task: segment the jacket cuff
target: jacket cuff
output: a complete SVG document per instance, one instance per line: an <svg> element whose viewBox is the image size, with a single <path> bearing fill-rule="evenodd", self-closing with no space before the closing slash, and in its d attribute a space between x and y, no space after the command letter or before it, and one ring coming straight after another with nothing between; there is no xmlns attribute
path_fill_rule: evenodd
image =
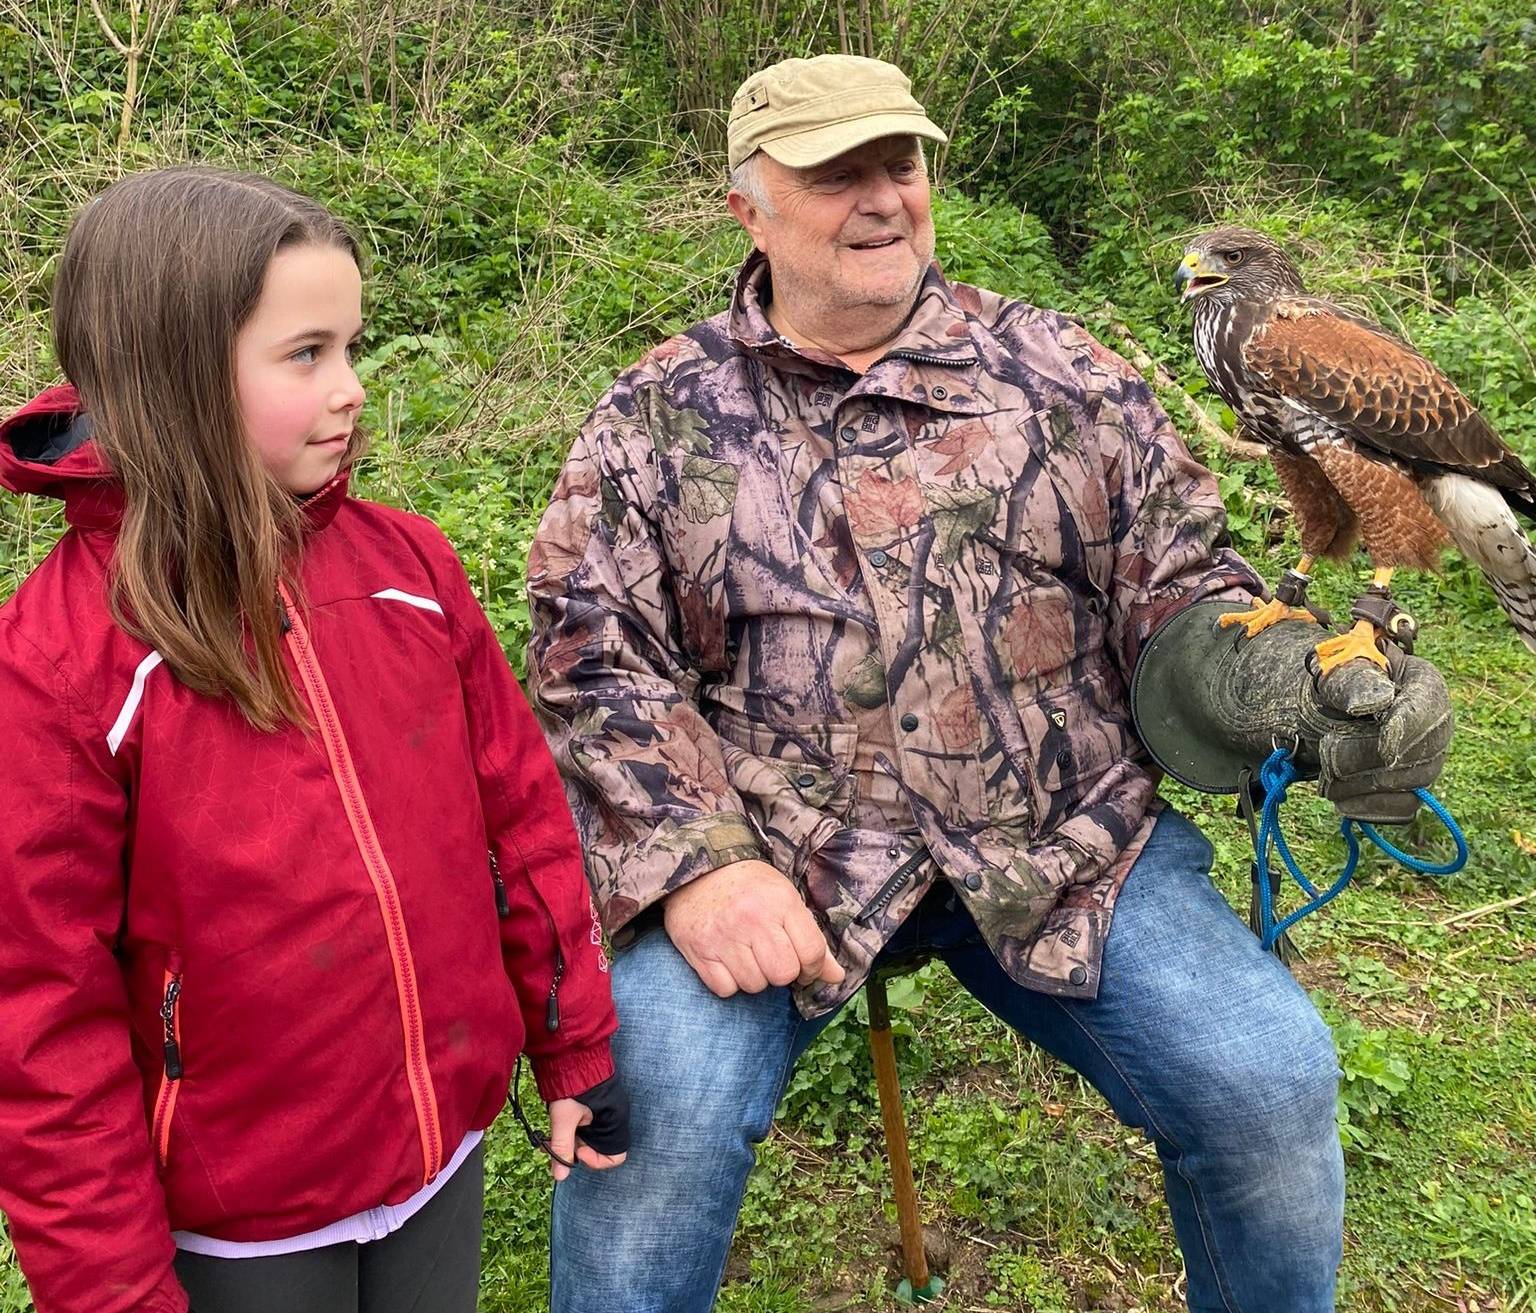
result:
<svg viewBox="0 0 1536 1313"><path fill-rule="evenodd" d="M664 892L670 893L683 884L719 868L744 860L766 860L765 851L756 833L744 815L734 812L723 812L701 818L680 827L669 839L669 846L685 848L685 856L678 864Z"/></svg>
<svg viewBox="0 0 1536 1313"><path fill-rule="evenodd" d="M606 1038L593 1045L567 1052L539 1057L529 1056L540 1097L546 1104L558 1099L575 1097L613 1076L615 1071L610 1042Z"/></svg>
<svg viewBox="0 0 1536 1313"><path fill-rule="evenodd" d="M666 874L648 872L645 881L610 889L598 907L604 929L611 937L668 894L704 874L742 860L770 860L754 829L742 813L731 811L703 815L666 831L662 841L652 846L649 857L642 856L633 864L648 866L659 858L658 849L664 845L667 854L679 854ZM623 947L622 939L614 938L614 947Z"/></svg>

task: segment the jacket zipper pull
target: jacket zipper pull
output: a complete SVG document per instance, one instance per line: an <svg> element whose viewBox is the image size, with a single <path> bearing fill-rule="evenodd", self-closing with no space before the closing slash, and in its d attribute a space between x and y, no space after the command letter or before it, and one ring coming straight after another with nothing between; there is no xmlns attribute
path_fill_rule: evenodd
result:
<svg viewBox="0 0 1536 1313"><path fill-rule="evenodd" d="M555 972L549 993L546 1010L546 1029L552 1033L558 1031L560 1021L557 991L564 974L565 964L563 956L557 943L555 953Z"/></svg>
<svg viewBox="0 0 1536 1313"><path fill-rule="evenodd" d="M175 1011L181 991L180 977L175 975L167 985L164 1001L160 1010L160 1015L164 1025L164 1057L166 1077L170 1081L177 1081L182 1078L183 1071L179 1047L175 1033Z"/></svg>
<svg viewBox="0 0 1536 1313"><path fill-rule="evenodd" d="M501 876L498 863L493 852L489 857L495 895L495 901L498 917L503 918L510 916L511 910L505 884Z"/></svg>

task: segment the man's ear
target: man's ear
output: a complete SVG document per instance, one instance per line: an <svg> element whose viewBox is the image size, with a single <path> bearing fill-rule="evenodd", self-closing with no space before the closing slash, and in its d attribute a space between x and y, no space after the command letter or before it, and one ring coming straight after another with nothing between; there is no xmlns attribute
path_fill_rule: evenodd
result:
<svg viewBox="0 0 1536 1313"><path fill-rule="evenodd" d="M760 251L765 250L762 238L763 216L759 208L746 195L733 190L727 194L727 205L733 216L753 240L755 246Z"/></svg>

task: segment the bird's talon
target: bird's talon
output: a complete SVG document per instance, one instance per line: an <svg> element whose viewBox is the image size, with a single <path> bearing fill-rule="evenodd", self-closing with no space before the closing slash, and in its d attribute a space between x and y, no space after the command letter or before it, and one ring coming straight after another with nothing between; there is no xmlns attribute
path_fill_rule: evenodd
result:
<svg viewBox="0 0 1536 1313"><path fill-rule="evenodd" d="M1223 628L1242 623L1247 638L1252 639L1269 627L1285 620L1303 620L1309 623L1317 623L1315 617L1307 610L1289 606L1277 599L1264 603L1254 598L1251 609L1242 612L1226 613L1217 618L1217 625Z"/></svg>
<svg viewBox="0 0 1536 1313"><path fill-rule="evenodd" d="M1385 671L1388 667L1387 658L1377 645L1377 629L1369 622L1361 619L1346 633L1325 640L1316 645L1321 677L1325 676L1332 670L1350 660L1361 658L1371 661Z"/></svg>

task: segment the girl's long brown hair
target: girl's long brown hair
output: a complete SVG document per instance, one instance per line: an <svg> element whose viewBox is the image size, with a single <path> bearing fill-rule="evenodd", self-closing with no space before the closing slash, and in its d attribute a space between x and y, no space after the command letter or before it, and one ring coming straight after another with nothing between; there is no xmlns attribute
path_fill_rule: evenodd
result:
<svg viewBox="0 0 1536 1313"><path fill-rule="evenodd" d="M322 206L265 178L208 168L178 167L129 176L105 190L76 218L59 263L52 297L55 353L93 422L95 437L124 488L125 509L112 563L111 604L116 622L154 648L183 683L204 694L230 696L251 725L264 729L309 722L282 658L278 585L294 586L304 530L300 505L270 475L245 438L237 401L234 364L235 338L258 304L269 263L281 248L309 244L340 248L362 265L355 237ZM357 431L347 460L360 455L362 436Z"/></svg>

